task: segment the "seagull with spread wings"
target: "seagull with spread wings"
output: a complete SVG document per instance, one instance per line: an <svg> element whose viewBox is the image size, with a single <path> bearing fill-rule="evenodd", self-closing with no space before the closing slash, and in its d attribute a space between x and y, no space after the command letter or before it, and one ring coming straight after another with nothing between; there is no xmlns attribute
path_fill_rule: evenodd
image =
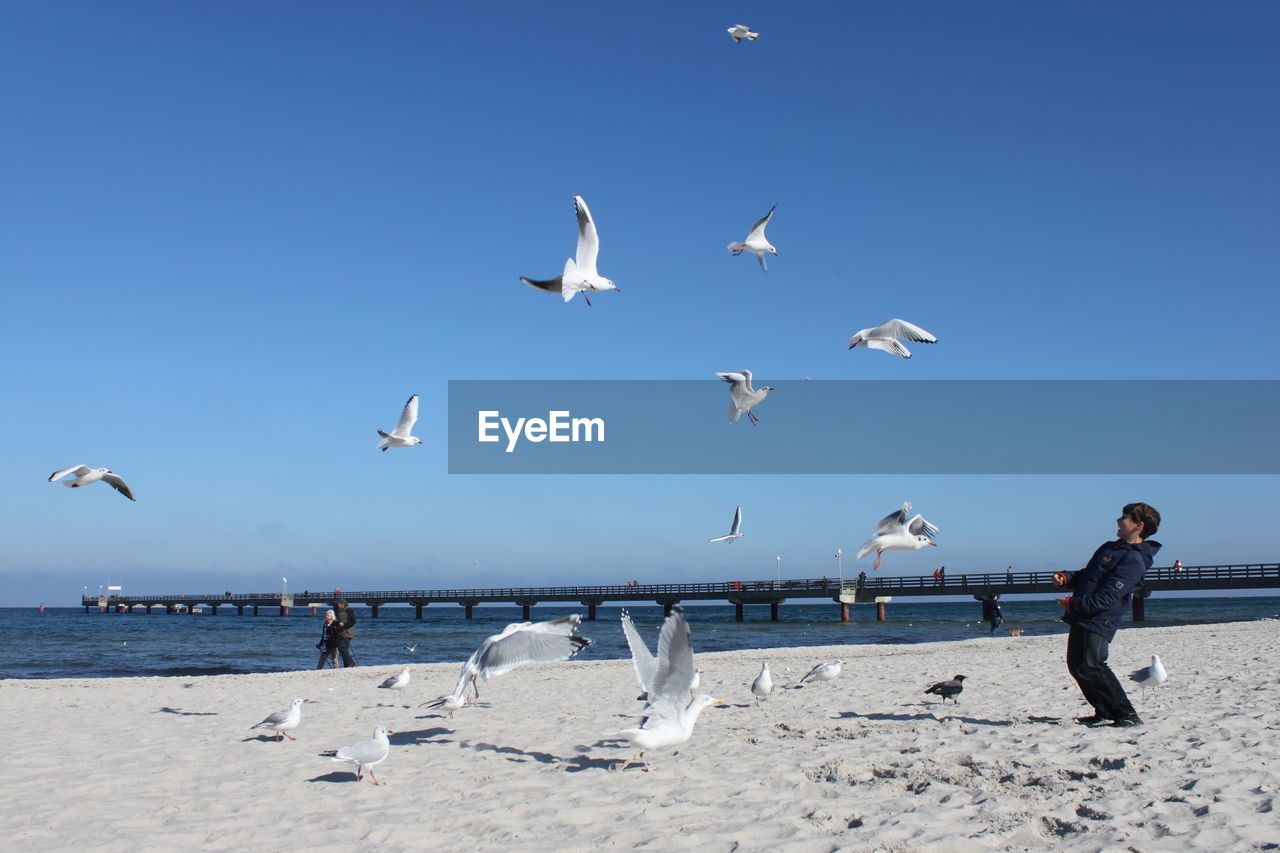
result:
<svg viewBox="0 0 1280 853"><path fill-rule="evenodd" d="M777 206L775 204L764 217L753 224L752 228L744 242L731 242L727 247L736 257L746 251L755 254L760 265L764 271L768 271L765 255L769 254L778 255L777 249L768 240L765 235L765 230Z"/></svg>
<svg viewBox="0 0 1280 853"><path fill-rule="evenodd" d="M940 531L937 527L927 521L919 514L908 518L913 504L909 501L903 504L901 509L888 515L879 522L872 538L866 541L857 554L857 558L861 558L874 549L877 553L877 558L872 569L879 569L882 552L886 550L918 550L927 546L937 546L931 539Z"/></svg>
<svg viewBox="0 0 1280 853"><path fill-rule="evenodd" d="M583 291L587 306L591 305L587 291L621 290L612 281L600 275L597 270L597 259L600 244L596 225L583 197L575 194L574 198L578 229L578 241L575 257L566 260L562 275L550 280L534 280L521 276L520 280L528 286L548 292L560 294L565 302L571 301L576 292Z"/></svg>
<svg viewBox="0 0 1280 853"><path fill-rule="evenodd" d="M740 531L742 520L742 508L738 505L733 519L730 532L726 535L709 539L708 542L722 542L726 541L730 542L742 538L743 534Z"/></svg>
<svg viewBox="0 0 1280 853"><path fill-rule="evenodd" d="M418 418L419 412L419 396L415 394L410 397L404 406L398 422L396 426L390 434L378 428L380 439L377 446L383 452L392 447L410 447L422 444L422 439L411 435L412 430Z"/></svg>
<svg viewBox="0 0 1280 853"><path fill-rule="evenodd" d="M908 359L913 355L898 338L924 343L937 343L937 337L920 327L903 320L895 318L874 327L861 330L847 341L849 348L853 349L860 344L868 348L881 350Z"/></svg>
<svg viewBox="0 0 1280 853"><path fill-rule="evenodd" d="M770 386L764 386L757 391L752 384L752 374L748 369L728 372L717 372L716 376L730 385L731 402L728 412L728 421L736 423L745 412L753 425L758 424L759 418L750 410L763 401L774 388Z"/></svg>
<svg viewBox="0 0 1280 853"><path fill-rule="evenodd" d="M105 482L124 496L132 501L136 501L134 494L123 478L106 468L91 469L84 465L76 465L55 472L49 476L49 482L54 482L72 474L72 479L63 481L64 485L71 488L77 488L89 485L99 481Z"/></svg>

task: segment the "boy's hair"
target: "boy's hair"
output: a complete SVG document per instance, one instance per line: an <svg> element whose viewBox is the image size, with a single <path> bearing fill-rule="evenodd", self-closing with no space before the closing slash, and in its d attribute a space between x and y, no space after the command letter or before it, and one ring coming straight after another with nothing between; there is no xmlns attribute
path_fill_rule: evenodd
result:
<svg viewBox="0 0 1280 853"><path fill-rule="evenodd" d="M335 605L340 608L348 606L345 599L340 598L335 601Z"/></svg>
<svg viewBox="0 0 1280 853"><path fill-rule="evenodd" d="M1122 509L1122 514L1135 521L1143 524L1142 538L1146 539L1155 534L1159 528L1161 517L1158 511L1146 503L1137 502L1128 504Z"/></svg>

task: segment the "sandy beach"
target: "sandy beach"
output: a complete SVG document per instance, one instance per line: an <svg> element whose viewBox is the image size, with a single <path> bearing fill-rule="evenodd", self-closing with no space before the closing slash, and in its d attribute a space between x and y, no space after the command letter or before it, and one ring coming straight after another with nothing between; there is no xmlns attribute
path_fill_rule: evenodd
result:
<svg viewBox="0 0 1280 853"><path fill-rule="evenodd" d="M908 646L847 646L699 654L704 689L728 703L703 712L692 739L675 753L651 753L647 772L631 748L602 736L630 724L639 706L631 662L584 659L517 670L480 686L482 703L447 719L417 705L452 688L456 664L413 665L411 685L399 695L375 687L398 666L193 678L0 681L7 732L0 806L10 850L320 849L372 845L382 850L928 850L1274 850L1279 837L1280 632L1275 621L1171 628L1124 628L1112 647L1112 667L1123 676L1159 653L1170 674L1166 686L1131 696L1147 724L1137 729L1086 729L1073 720L1088 711L1063 664L1064 637L1001 637ZM318 753L368 738L379 723L396 731L376 787ZM778 692L758 709L747 688L764 660L788 684L816 662L843 658L843 674L832 682ZM296 741L278 741L249 727L296 697L309 698ZM958 705L942 705L922 689L960 672L968 677Z"/></svg>

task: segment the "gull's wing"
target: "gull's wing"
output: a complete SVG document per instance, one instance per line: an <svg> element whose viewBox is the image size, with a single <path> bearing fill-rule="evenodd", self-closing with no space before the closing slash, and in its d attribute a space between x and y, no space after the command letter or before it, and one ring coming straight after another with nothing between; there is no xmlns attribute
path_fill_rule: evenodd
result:
<svg viewBox="0 0 1280 853"><path fill-rule="evenodd" d="M875 535L898 532L906 525L911 506L911 502L905 502L901 509L884 517L878 524L875 530Z"/></svg>
<svg viewBox="0 0 1280 853"><path fill-rule="evenodd" d="M816 665L807 673L801 678L799 683L803 683L814 676L828 665L825 663L820 663Z"/></svg>
<svg viewBox="0 0 1280 853"><path fill-rule="evenodd" d="M486 680L503 674L518 666L534 663L545 663L567 660L592 641L571 634L582 617L575 615L533 625L523 625L505 636L489 637L463 668Z"/></svg>
<svg viewBox="0 0 1280 853"><path fill-rule="evenodd" d="M938 339L932 334L922 328L904 320L894 318L881 325L878 329L888 336L907 339L912 341L926 343L936 343Z"/></svg>
<svg viewBox="0 0 1280 853"><path fill-rule="evenodd" d="M594 221L585 201L580 195L575 195L574 199L577 218L579 235L575 260L578 267L587 276L595 276L597 259L599 248L599 239Z"/></svg>
<svg viewBox="0 0 1280 853"><path fill-rule="evenodd" d="M907 524L908 531L913 535L924 535L929 538L932 538L939 533L939 529L924 519L922 515L916 514Z"/></svg>
<svg viewBox="0 0 1280 853"><path fill-rule="evenodd" d="M415 394L408 399L403 409L396 427L391 434L401 438L408 438L419 414L419 396Z"/></svg>
<svg viewBox="0 0 1280 853"><path fill-rule="evenodd" d="M135 497L124 479L113 473L109 472L104 474L102 479L127 498L133 501L137 501Z"/></svg>
<svg viewBox="0 0 1280 853"><path fill-rule="evenodd" d="M697 672L694 665L690 629L680 606L673 606L661 629L656 660L657 666L655 671L650 699L654 705L670 703L673 707L682 708L688 704L690 690Z"/></svg>
<svg viewBox="0 0 1280 853"><path fill-rule="evenodd" d="M912 353L899 341L895 338L891 337L886 338L869 338L864 340L863 343L867 348L885 351L904 358L910 358Z"/></svg>
<svg viewBox="0 0 1280 853"><path fill-rule="evenodd" d="M389 743L376 738L359 742L353 745L342 748L336 751L335 758L364 765L380 763L385 758L389 751Z"/></svg>
<svg viewBox="0 0 1280 853"><path fill-rule="evenodd" d="M90 473L91 469L84 465L76 465L57 471L50 475L49 479L50 483L70 474L74 474L78 477Z"/></svg>
<svg viewBox="0 0 1280 853"><path fill-rule="evenodd" d="M276 711L270 714L259 723L250 728L254 728L269 725L275 725L283 722L287 720L291 712L291 708Z"/></svg>
<svg viewBox="0 0 1280 853"><path fill-rule="evenodd" d="M751 242L756 239L765 240L764 231L776 208L775 204L765 216L753 224L752 228L748 235L746 242Z"/></svg>
<svg viewBox="0 0 1280 853"><path fill-rule="evenodd" d="M527 285L536 289L558 294L562 293L562 276L549 280L532 280L522 276L520 280Z"/></svg>
<svg viewBox="0 0 1280 853"><path fill-rule="evenodd" d="M623 632L631 652L636 675L642 691L648 694L652 689L653 681L657 666L656 660L639 634L632 619L627 611L623 610L621 619Z"/></svg>
<svg viewBox="0 0 1280 853"><path fill-rule="evenodd" d="M734 386L731 391L737 391L740 387L748 391L753 390L751 386L752 376L750 371L744 370L739 371L721 372L717 372L716 376L726 382Z"/></svg>
<svg viewBox="0 0 1280 853"><path fill-rule="evenodd" d="M767 272L768 270L767 263L764 252L756 253L757 260L763 271Z"/></svg>
<svg viewBox="0 0 1280 853"><path fill-rule="evenodd" d="M739 534L742 520L742 511L740 506L738 506L735 513L731 528L730 535L734 535Z"/></svg>

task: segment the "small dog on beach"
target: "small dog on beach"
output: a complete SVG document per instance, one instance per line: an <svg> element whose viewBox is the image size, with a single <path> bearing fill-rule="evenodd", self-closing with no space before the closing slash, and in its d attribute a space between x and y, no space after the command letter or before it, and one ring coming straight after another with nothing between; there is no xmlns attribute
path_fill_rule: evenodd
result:
<svg viewBox="0 0 1280 853"><path fill-rule="evenodd" d="M1012 637L1021 637L1023 633L1024 629L1020 628L1015 629L1009 629L1009 632Z"/></svg>

